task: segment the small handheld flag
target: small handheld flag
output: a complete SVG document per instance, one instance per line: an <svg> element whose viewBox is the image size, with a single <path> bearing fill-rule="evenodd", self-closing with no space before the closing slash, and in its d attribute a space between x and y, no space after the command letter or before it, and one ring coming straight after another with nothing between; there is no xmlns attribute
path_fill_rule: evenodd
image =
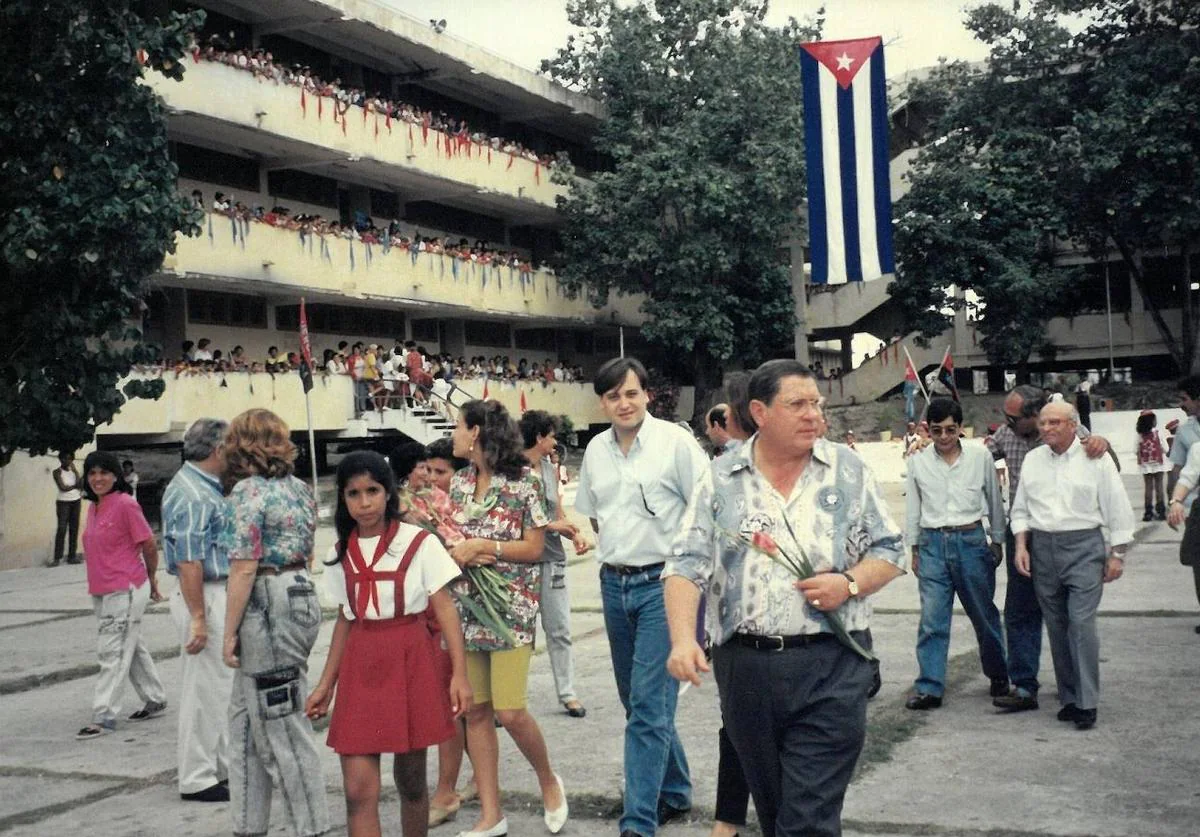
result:
<svg viewBox="0 0 1200 837"><path fill-rule="evenodd" d="M948 347L937 373L937 381L947 389L952 399L956 402L960 401L959 395L955 381L953 362L949 347Z"/></svg>
<svg viewBox="0 0 1200 837"><path fill-rule="evenodd" d="M304 392L308 394L313 388L313 362L306 313L305 300L301 297L299 317L299 325L301 356L300 373Z"/></svg>

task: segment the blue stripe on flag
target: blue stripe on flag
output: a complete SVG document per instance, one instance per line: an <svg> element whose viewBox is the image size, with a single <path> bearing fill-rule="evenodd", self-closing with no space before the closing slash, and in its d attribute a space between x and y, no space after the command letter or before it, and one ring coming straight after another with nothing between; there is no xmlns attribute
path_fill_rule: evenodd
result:
<svg viewBox="0 0 1200 837"><path fill-rule="evenodd" d="M891 217L889 146L888 140L889 130L886 96L882 95L873 103L872 116L873 159L875 174L874 190L876 225L876 235L881 271L886 274L895 272ZM870 64L872 91L886 91L886 80L883 49L882 45L873 55Z"/></svg>
<svg viewBox="0 0 1200 837"><path fill-rule="evenodd" d="M820 109L819 70L818 61L801 48L800 55L804 109L806 156L808 176L808 217L812 273L811 282L822 285L828 281L828 255L824 182L821 173L823 169L823 156L821 136L822 126Z"/></svg>
<svg viewBox="0 0 1200 837"><path fill-rule="evenodd" d="M850 89L837 88L837 111L841 192L843 236L845 251L846 279L850 281L858 281L863 279L858 213L859 205L856 151L856 132L852 85ZM836 224L839 219L829 219Z"/></svg>

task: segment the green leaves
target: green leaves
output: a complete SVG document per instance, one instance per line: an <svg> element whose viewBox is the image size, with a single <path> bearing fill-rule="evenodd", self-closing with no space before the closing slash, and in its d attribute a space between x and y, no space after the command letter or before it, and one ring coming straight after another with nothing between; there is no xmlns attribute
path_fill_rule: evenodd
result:
<svg viewBox="0 0 1200 837"><path fill-rule="evenodd" d="M126 332L130 319L137 321L148 278L157 270L177 231L195 232L199 218L176 188L177 170L168 157L164 106L140 80L144 72L161 71L180 79L190 31L200 25L203 13L171 13L156 20L142 14L149 4L127 0L81 0L66 15L58 6L30 0L15 0L0 5L0 38L8 55L20 55L22 60L0 63L0 173L6 185L0 193L0 318L7 326L0 333L0 467L20 448L38 455L53 450L72 450L92 439L95 425L110 420L125 399L115 385L144 354ZM158 397L162 384L136 382L125 391L132 397ZM139 48L150 56L147 69L135 61Z"/></svg>
<svg viewBox="0 0 1200 837"><path fill-rule="evenodd" d="M589 184L574 183L559 207L566 221L563 236L566 265L559 278L570 286L646 294L644 336L675 357L689 358L698 384L735 358L750 365L791 347L794 318L789 273L777 256L804 196L803 127L796 43L818 33L792 25L782 32L762 25L763 3L728 0L651 0L620 6L607 0L578 0L568 5L570 20L585 30L542 67L553 79L601 98L610 110L595 139L598 150L612 161L611 169L596 173Z"/></svg>

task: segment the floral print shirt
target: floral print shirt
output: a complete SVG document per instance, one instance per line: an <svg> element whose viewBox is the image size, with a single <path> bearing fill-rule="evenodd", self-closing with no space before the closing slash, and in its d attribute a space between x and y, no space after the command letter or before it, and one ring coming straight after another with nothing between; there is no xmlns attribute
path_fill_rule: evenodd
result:
<svg viewBox="0 0 1200 837"><path fill-rule="evenodd" d="M788 497L783 497L754 467L755 436L736 451L713 461L696 486L663 577L674 575L689 578L708 592L709 623L714 644L722 644L736 632L783 636L831 631L822 612L810 606L793 586L795 577L771 558L750 549L726 533L738 533L745 537L764 531L789 555L806 557L816 573L851 570L863 558L881 559L907 571L908 552L903 548L902 532L892 518L873 476L858 453L845 446L818 439L813 449L811 461ZM848 631L868 629L871 603L856 597L848 600L837 612Z"/></svg>
<svg viewBox="0 0 1200 837"><path fill-rule="evenodd" d="M226 551L230 560L254 560L266 565L280 568L309 562L313 552L317 515L317 507L309 486L294 476L280 478L248 477L235 484L226 501L225 526L220 538L220 544Z"/></svg>
<svg viewBox="0 0 1200 837"><path fill-rule="evenodd" d="M455 520L465 537L502 541L521 540L526 528L544 528L550 521L545 509L541 479L527 467L518 481L493 473L487 494L479 503L474 500L477 475L474 466L455 472L450 487L450 498L458 508ZM493 566L505 580L511 592L513 623L509 625L518 646L533 643L539 603L540 565L536 563L518 563L498 560ZM468 650L481 651L505 650L509 644L479 623L460 602L458 608ZM464 578L452 585L456 598L472 594L472 586Z"/></svg>

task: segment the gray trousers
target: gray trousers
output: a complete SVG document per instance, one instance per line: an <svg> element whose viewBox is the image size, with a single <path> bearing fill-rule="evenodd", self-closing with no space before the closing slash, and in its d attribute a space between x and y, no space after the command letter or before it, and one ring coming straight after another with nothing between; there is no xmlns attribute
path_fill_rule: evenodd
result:
<svg viewBox="0 0 1200 837"><path fill-rule="evenodd" d="M560 538L556 534L548 533L542 568L540 588L540 615L558 698L564 704L577 698L573 685L574 669L574 659L570 629L570 604L566 578L566 557L559 542L556 548L550 545L550 538Z"/></svg>
<svg viewBox="0 0 1200 837"><path fill-rule="evenodd" d="M781 651L762 651L728 642L714 649L713 658L725 729L740 760L764 837L840 837L843 798L865 739L867 694L873 681L874 666L830 636L822 641ZM867 641L860 635L855 635L861 645Z"/></svg>
<svg viewBox="0 0 1200 837"><path fill-rule="evenodd" d="M264 835L268 830L273 786L279 786L293 834L303 837L326 833L331 827L322 768L311 725L302 708L309 691L306 679L308 657L319 632L321 613L315 587L305 571L292 571L275 576L257 577L238 634L241 665L234 677L229 713L230 728L229 785L234 835Z"/></svg>
<svg viewBox="0 0 1200 837"><path fill-rule="evenodd" d="M1032 576L1036 595L1041 608L1049 639L1061 705L1073 704L1082 709L1096 709L1099 695L1099 640L1096 617L1103 590L1103 575L1106 558L1106 548L1100 529L1051 533L1031 530L1029 537Z"/></svg>
<svg viewBox="0 0 1200 837"><path fill-rule="evenodd" d="M94 609L98 622L98 636L97 647L100 670L93 697L93 723L112 728L121 709L121 697L127 677L143 705L150 702L166 703L165 691L142 635L142 618L150 598L150 584L144 581L142 586L92 597Z"/></svg>

